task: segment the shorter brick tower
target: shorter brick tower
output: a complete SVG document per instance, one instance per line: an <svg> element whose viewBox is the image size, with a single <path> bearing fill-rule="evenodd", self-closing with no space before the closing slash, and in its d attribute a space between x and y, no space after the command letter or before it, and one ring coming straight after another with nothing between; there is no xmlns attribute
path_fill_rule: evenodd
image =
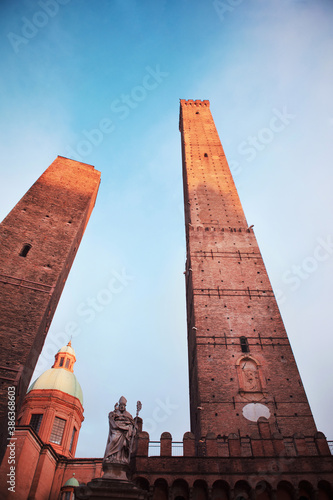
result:
<svg viewBox="0 0 333 500"><path fill-rule="evenodd" d="M10 436L8 411L9 405L14 417L19 411L64 286L94 206L100 182L100 174L93 166L61 157L57 158L21 199L0 225L0 345L0 462Z"/></svg>

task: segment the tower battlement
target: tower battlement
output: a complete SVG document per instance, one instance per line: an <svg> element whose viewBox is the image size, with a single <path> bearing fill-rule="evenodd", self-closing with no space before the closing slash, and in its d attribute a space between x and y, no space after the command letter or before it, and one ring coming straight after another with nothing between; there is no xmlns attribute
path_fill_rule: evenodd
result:
<svg viewBox="0 0 333 500"><path fill-rule="evenodd" d="M236 434L220 435L210 432L197 443L194 434L188 431L184 434L182 442L173 442L171 434L167 432L162 433L159 441L150 441L149 432L139 432L136 459L144 457L153 458L157 456L164 457L174 457L178 459L182 457L222 457L226 458L239 457L245 458L250 457L256 458L261 457L281 458L286 457L288 461L290 457L311 457L326 456L331 458L330 450L325 436L321 431L309 436L304 436L300 431L292 436L283 436L278 432L271 433L268 421L262 416L257 423L257 431L248 436L241 437ZM177 448L181 448L183 453L175 452ZM160 452L151 454L154 449Z"/></svg>
<svg viewBox="0 0 333 500"><path fill-rule="evenodd" d="M158 446L160 450L159 455L149 456L149 434L142 431L139 436L137 452L132 465L135 472L135 480L137 485L146 490L153 490L157 499L164 498L162 492L171 494L173 499L180 492L185 499L192 494L194 498L213 499L217 498L226 499L249 498L282 499L302 498L307 499L317 498L330 499L331 486L325 478L330 476L332 460L325 436L320 431L309 437L296 432L293 436L285 437L278 433L271 433L268 422L263 419L259 419L256 432L249 436L241 437L235 433L225 436L217 436L213 433L209 433L197 444L192 433L185 433L183 439L183 452L181 456L173 454L172 438L169 433L163 433Z"/></svg>
<svg viewBox="0 0 333 500"><path fill-rule="evenodd" d="M195 100L191 99L187 100L183 99L180 99L181 106L203 106L210 107L210 103L209 100Z"/></svg>

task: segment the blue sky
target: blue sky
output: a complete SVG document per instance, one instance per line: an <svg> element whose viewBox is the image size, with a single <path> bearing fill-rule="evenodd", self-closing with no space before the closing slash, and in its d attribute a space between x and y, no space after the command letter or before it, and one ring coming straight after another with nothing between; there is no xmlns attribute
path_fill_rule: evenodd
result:
<svg viewBox="0 0 333 500"><path fill-rule="evenodd" d="M189 428L184 271L185 249L181 171L180 136L178 129L179 98L210 99L212 113L230 164L248 222L254 228L279 304L318 428L333 440L332 419L331 326L333 253L332 186L333 99L332 94L333 4L328 0L222 0L218 2L193 0L100 0L94 3L75 0L1 2L0 116L1 150L0 217L4 217L58 154L82 160L102 171L102 181L96 206L83 239L33 378L52 365L55 352L68 341L69 332L74 330L72 343L77 355L75 372L83 388L85 415L76 456L103 456L107 434L107 414L122 394L128 399L128 411L134 411L137 398L143 402L142 416L153 440L166 430L178 441ZM113 277L119 282L119 291L108 302L104 291ZM98 301L99 310L87 313L91 299Z"/></svg>

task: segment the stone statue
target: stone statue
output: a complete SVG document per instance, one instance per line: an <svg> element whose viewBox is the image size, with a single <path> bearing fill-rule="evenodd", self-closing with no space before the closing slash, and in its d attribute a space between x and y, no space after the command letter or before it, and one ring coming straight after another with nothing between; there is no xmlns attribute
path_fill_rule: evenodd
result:
<svg viewBox="0 0 333 500"><path fill-rule="evenodd" d="M127 400L122 396L115 405L114 410L109 413L109 433L103 463L128 464L130 459L135 437L137 432L137 427L136 422L137 418L133 419L132 415L126 411L126 406ZM136 418L141 408L141 404L138 400Z"/></svg>

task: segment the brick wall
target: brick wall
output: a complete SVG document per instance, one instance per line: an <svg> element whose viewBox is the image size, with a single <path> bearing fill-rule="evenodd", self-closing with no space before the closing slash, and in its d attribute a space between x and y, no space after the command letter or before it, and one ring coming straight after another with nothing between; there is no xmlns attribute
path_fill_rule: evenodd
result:
<svg viewBox="0 0 333 500"><path fill-rule="evenodd" d="M140 433L138 442L137 453L133 463L134 477L138 485L152 491L159 490L164 484L164 491L172 493L178 483L182 483L188 495L198 490L200 484L207 493L201 498L216 498L212 492L220 488L225 492L225 499L237 498L237 489L243 484L247 493L246 498L262 498L254 494L260 483L269 493L268 498L291 498L282 494L285 487L297 498L301 496L300 485L306 485L305 498L312 499L315 491L322 490L318 498L330 498L333 494L332 484L333 476L331 455L324 434L317 432L309 437L299 433L285 438L280 433L271 433L268 421L262 418L256 425L256 431L246 438L233 434L226 436L220 436L210 433L197 444L193 433L184 433L183 444L183 456L172 456L171 436L168 432L161 435L160 456L149 456L149 435L145 432ZM272 496L271 491L281 491L281 496ZM323 491L328 491L330 496L325 496ZM156 499L165 498L156 494Z"/></svg>

